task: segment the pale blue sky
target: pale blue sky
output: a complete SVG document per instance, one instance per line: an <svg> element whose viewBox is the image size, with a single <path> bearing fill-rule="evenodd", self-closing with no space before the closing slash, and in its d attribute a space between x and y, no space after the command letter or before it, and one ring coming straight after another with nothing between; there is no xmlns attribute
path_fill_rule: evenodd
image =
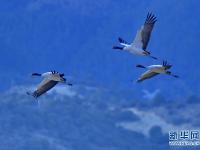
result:
<svg viewBox="0 0 200 150"><path fill-rule="evenodd" d="M134 0L117 1L109 0L95 1L91 0L80 1L66 0L13 0L11 1L0 1L0 39L1 51L0 62L1 64L0 81L5 83L0 85L0 89L7 89L14 85L31 83L30 73L35 72L43 72L53 70L64 72L71 77L77 82L91 83L97 86L117 86L121 88L132 88L137 90L143 88L155 89L159 88L163 91L168 91L169 86L171 90L170 94L179 93L185 93L186 91L199 92L200 90L198 82L198 78L200 74L199 63L199 23L200 23L199 16L200 11L199 6L200 2L196 0L191 1L185 0L171 0L167 1L155 0L148 1ZM143 24L146 15L149 11L153 12L158 18L148 47L155 56L168 60L173 66L172 71L181 76L179 80L165 76L158 76L153 79L140 84L131 83L130 80L136 80L143 71L134 67L138 63L146 65L161 63L160 62L142 57L138 57L127 53L117 52L111 49L116 42L119 35L128 41L132 41L138 28Z"/></svg>

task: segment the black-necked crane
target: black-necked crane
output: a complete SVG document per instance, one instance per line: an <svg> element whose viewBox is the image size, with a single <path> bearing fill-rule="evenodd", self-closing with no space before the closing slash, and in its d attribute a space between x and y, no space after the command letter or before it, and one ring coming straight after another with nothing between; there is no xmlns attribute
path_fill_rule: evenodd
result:
<svg viewBox="0 0 200 150"><path fill-rule="evenodd" d="M27 92L28 95L31 95L36 98L40 96L45 93L52 88L57 84L60 82L62 83L66 83L66 78L65 80L64 75L65 74L54 71L50 71L52 72L41 73L43 74L37 73L33 73L32 76L38 76L43 77L43 80L42 81L38 86L35 91L31 93L32 92ZM67 85L71 86L72 85L71 83L67 83Z"/></svg>
<svg viewBox="0 0 200 150"><path fill-rule="evenodd" d="M118 39L121 46L113 46L113 49L115 49L127 51L134 54L142 56L148 56L154 59L158 59L156 57L152 56L149 50L147 50L147 46L149 42L154 25L157 20L155 16L151 13L148 13L144 24L143 24L137 32L135 38L133 42L131 43L126 42L126 41L119 37Z"/></svg>
<svg viewBox="0 0 200 150"><path fill-rule="evenodd" d="M171 73L171 71L167 71L173 66L169 64L168 65L167 61L163 61L163 64L161 65L151 65L146 67L142 65L137 65L136 67L144 68L148 70L142 74L137 81L138 82L142 82L142 81L153 77L159 74L166 74L172 76L176 78L178 78L178 76Z"/></svg>

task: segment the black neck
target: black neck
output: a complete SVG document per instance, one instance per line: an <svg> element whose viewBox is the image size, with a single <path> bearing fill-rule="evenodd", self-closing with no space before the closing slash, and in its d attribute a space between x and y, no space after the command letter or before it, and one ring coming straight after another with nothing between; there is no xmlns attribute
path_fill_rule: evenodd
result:
<svg viewBox="0 0 200 150"><path fill-rule="evenodd" d="M37 73L32 73L32 76L41 76L41 74Z"/></svg>
<svg viewBox="0 0 200 150"><path fill-rule="evenodd" d="M141 65L136 65L136 67L141 68L147 68L145 66Z"/></svg>

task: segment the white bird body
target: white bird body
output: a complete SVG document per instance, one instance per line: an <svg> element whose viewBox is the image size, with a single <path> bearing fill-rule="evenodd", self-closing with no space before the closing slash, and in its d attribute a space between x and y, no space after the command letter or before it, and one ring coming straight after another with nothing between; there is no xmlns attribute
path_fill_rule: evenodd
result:
<svg viewBox="0 0 200 150"><path fill-rule="evenodd" d="M140 56L144 56L148 55L148 52L143 50L144 49L134 46L136 45L130 44L132 45L126 44L120 44L124 46L124 48L123 49L133 54L140 55Z"/></svg>
<svg viewBox="0 0 200 150"><path fill-rule="evenodd" d="M43 78L50 77L52 74L52 72L44 72L46 73L42 73L41 75Z"/></svg>
<svg viewBox="0 0 200 150"><path fill-rule="evenodd" d="M163 65L152 65L145 67L152 72L159 73L166 73L167 71Z"/></svg>

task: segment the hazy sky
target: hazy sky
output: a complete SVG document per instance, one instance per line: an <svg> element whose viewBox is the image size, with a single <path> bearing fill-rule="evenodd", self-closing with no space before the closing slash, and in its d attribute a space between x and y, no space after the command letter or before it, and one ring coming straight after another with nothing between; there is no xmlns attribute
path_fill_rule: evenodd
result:
<svg viewBox="0 0 200 150"><path fill-rule="evenodd" d="M32 79L29 75L33 72L45 72L51 70L56 70L65 73L78 83L93 84L97 86L113 86L121 88L132 88L133 90L144 89L167 91L171 91L170 94L187 92L191 93L200 91L198 78L200 74L199 59L199 36L200 32L199 27L200 2L197 0L171 0L167 1L155 0L123 0L125 1L117 0L81 0L77 1L71 0L14 0L10 1L2 0L0 3L0 44L1 48L0 63L1 64L0 79L1 84L0 89L6 89L14 85L28 84L32 83ZM117 39L119 35L130 42L134 39L136 31L144 22L146 14L151 11L158 17L148 48L155 56L168 60L173 66L172 71L181 76L178 80L164 75L156 77L141 84L131 83L131 80L136 81L143 70L135 68L135 64L141 64L148 65L162 63L151 59L112 50L112 46L118 43Z"/></svg>
<svg viewBox="0 0 200 150"><path fill-rule="evenodd" d="M200 91L199 81L200 71L199 63L200 53L199 39L200 32L199 28L200 22L200 0L194 0L66 0L0 0L0 98L0 149L69 149L83 150L106 149L130 149L134 148L139 149L171 149L168 144L168 131L172 129L194 129L199 128L199 98L191 95L199 95ZM175 74L180 75L180 80L166 75L161 75L141 83L134 83L144 70L136 67L136 64L148 65L163 63L152 59L133 55L129 53L112 50L113 45L119 44L117 40L119 36L129 42L133 41L137 30L144 22L148 12L152 12L156 15L158 20L155 25L148 48L154 56L167 60L174 66L170 70ZM41 73L51 70L55 70L66 74L67 78L71 80L74 85L70 87L64 85L59 86L40 97L40 104L32 97L25 94L27 90L32 90L41 80L36 77L31 77L31 73L36 72ZM200 147L180 147L180 149L191 149Z"/></svg>

